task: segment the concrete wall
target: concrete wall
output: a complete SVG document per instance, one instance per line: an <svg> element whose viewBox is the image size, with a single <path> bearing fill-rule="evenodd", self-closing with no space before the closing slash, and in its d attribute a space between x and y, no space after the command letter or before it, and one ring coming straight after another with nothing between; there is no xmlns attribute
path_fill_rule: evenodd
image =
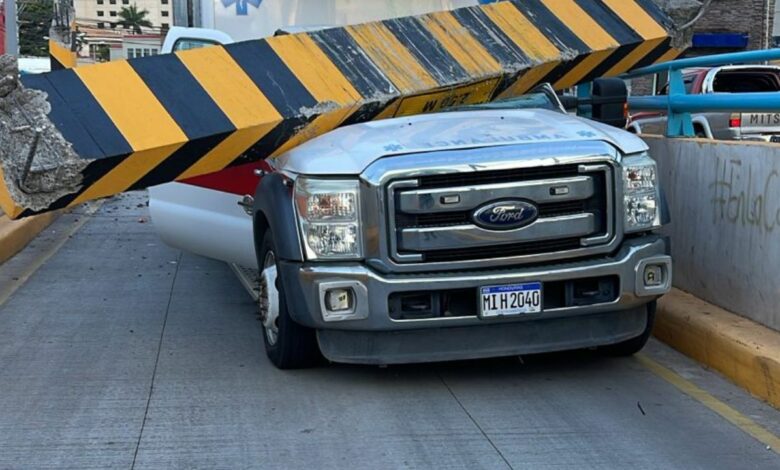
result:
<svg viewBox="0 0 780 470"><path fill-rule="evenodd" d="M710 302L780 331L780 144L722 142L691 139L668 139L644 136L659 165L659 174L670 206L672 223L663 230L671 236L674 261L674 285Z"/></svg>

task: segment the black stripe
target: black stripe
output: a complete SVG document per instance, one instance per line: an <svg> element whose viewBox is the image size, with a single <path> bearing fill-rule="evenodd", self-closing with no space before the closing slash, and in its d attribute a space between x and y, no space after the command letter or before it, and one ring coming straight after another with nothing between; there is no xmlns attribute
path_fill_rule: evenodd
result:
<svg viewBox="0 0 780 470"><path fill-rule="evenodd" d="M51 71L62 70L67 68L55 57L53 53L50 52L49 56L50 58L50 67Z"/></svg>
<svg viewBox="0 0 780 470"><path fill-rule="evenodd" d="M254 40L235 43L225 46L225 49L260 89L280 114L284 117L290 117L299 116L301 108L316 106L317 102L305 87L289 69L268 44L266 40Z"/></svg>
<svg viewBox="0 0 780 470"><path fill-rule="evenodd" d="M76 198L82 194L101 178L119 165L129 155L120 155L91 161L89 165L81 171L83 178L81 188L77 192L62 197L57 200L46 208L38 211L25 211L24 216L32 215L51 211L64 208L71 204Z"/></svg>
<svg viewBox="0 0 780 470"><path fill-rule="evenodd" d="M571 60L563 62L557 66L535 84L534 86L547 82L553 85L568 73L587 57L587 54L582 54Z"/></svg>
<svg viewBox="0 0 780 470"><path fill-rule="evenodd" d="M634 43L642 42L643 38L633 30L634 29L621 18L611 9L604 5L601 0L575 0L578 5L612 37L621 45L627 45Z"/></svg>
<svg viewBox="0 0 780 470"><path fill-rule="evenodd" d="M590 48L555 15L545 6L538 0L511 0L511 3L521 11L547 38L557 46L559 50L567 49L572 49L581 53L590 52Z"/></svg>
<svg viewBox="0 0 780 470"><path fill-rule="evenodd" d="M396 101L395 99L385 102L372 102L365 104L341 123L339 127L341 127L353 124L370 121L374 119L378 115Z"/></svg>
<svg viewBox="0 0 780 470"><path fill-rule="evenodd" d="M75 118L72 111L49 81L46 74L30 74L19 77L26 88L42 91L47 94L47 100L51 107L48 117L66 140L72 144L75 151L81 158L88 159L102 158L106 155L94 140L87 129Z"/></svg>
<svg viewBox="0 0 780 470"><path fill-rule="evenodd" d="M52 111L57 117L52 119L56 126L67 140L72 143L77 153L84 158L101 158L108 156L128 154L132 152L131 147L88 89L71 68L49 73L45 75L55 93L63 101L55 106L56 99L51 97ZM78 130L74 121L88 133L99 148L99 153L93 147L89 147L83 135L68 133ZM22 80L24 84L33 79L26 76ZM54 93L49 93L53 97Z"/></svg>
<svg viewBox="0 0 780 470"><path fill-rule="evenodd" d="M225 114L201 86L175 54L165 54L161 55L128 60L131 66L190 140L197 139L216 134L232 132L235 128Z"/></svg>
<svg viewBox="0 0 780 470"><path fill-rule="evenodd" d="M180 147L153 169L132 185L128 190L132 190L143 189L152 186L176 180L179 176L192 166L221 142L232 133L228 132L209 136L203 138L190 140Z"/></svg>
<svg viewBox="0 0 780 470"><path fill-rule="evenodd" d="M580 82L587 82L603 76L619 62L634 50L642 44L631 44L620 46L617 50L613 51L610 55L584 77ZM622 73L626 71L618 71Z"/></svg>
<svg viewBox="0 0 780 470"><path fill-rule="evenodd" d="M303 128L312 122L317 116L306 117L302 116L298 116L283 120L244 153L227 166L234 166L246 163L262 160L267 158Z"/></svg>
<svg viewBox="0 0 780 470"><path fill-rule="evenodd" d="M404 17L383 21L383 23L417 60L430 75L441 85L451 85L469 79L469 75L457 61L431 34L418 18L412 17Z"/></svg>
<svg viewBox="0 0 780 470"><path fill-rule="evenodd" d="M651 51L635 65L632 69L640 68L654 64L660 58L671 49L671 38L666 38L662 43L657 46Z"/></svg>
<svg viewBox="0 0 780 470"><path fill-rule="evenodd" d="M323 52L344 75L361 95L364 98L370 99L379 97L386 98L386 95L395 95L399 93L395 87L372 61L368 57L353 38L342 28L332 28L308 34Z"/></svg>
<svg viewBox="0 0 780 470"><path fill-rule="evenodd" d="M525 52L498 27L490 19L481 8L460 8L450 12L460 24L504 67L527 67L531 62Z"/></svg>
<svg viewBox="0 0 780 470"><path fill-rule="evenodd" d="M638 5L643 9L660 25L664 27L667 31L671 31L675 26L671 18L664 13L653 0L635 0Z"/></svg>

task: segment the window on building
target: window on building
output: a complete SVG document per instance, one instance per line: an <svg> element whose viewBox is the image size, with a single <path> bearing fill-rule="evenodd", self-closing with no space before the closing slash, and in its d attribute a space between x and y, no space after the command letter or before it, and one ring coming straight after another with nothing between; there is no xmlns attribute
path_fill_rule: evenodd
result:
<svg viewBox="0 0 780 470"><path fill-rule="evenodd" d="M144 48L143 51L143 56L149 56L150 54L150 49L146 48Z"/></svg>
<svg viewBox="0 0 780 470"><path fill-rule="evenodd" d="M117 12L115 11L110 11L110 15L111 17L115 17L117 16Z"/></svg>
<svg viewBox="0 0 780 470"><path fill-rule="evenodd" d="M104 4L104 0L97 0L97 4L99 5L103 5Z"/></svg>
<svg viewBox="0 0 780 470"><path fill-rule="evenodd" d="M170 0L161 0L161 4L164 5L168 5L169 1Z"/></svg>
<svg viewBox="0 0 780 470"><path fill-rule="evenodd" d="M151 51L151 55L158 55L158 49L154 48L152 48Z"/></svg>
<svg viewBox="0 0 780 470"><path fill-rule="evenodd" d="M97 25L98 28L103 28L105 27L105 23L103 22L98 22Z"/></svg>
<svg viewBox="0 0 780 470"><path fill-rule="evenodd" d="M104 16L104 12L102 11L97 11L97 15L98 17L102 17Z"/></svg>
<svg viewBox="0 0 780 470"><path fill-rule="evenodd" d="M167 11L161 11L161 16L163 17L167 17L169 16L169 12Z"/></svg>
<svg viewBox="0 0 780 470"><path fill-rule="evenodd" d="M109 0L109 2L111 5L115 5L116 4L116 0Z"/></svg>
<svg viewBox="0 0 780 470"><path fill-rule="evenodd" d="M134 49L132 48L128 48L127 51L127 58L130 59L135 58Z"/></svg>
<svg viewBox="0 0 780 470"><path fill-rule="evenodd" d="M161 23L161 29L164 30L168 30L170 27L169 23Z"/></svg>
<svg viewBox="0 0 780 470"><path fill-rule="evenodd" d="M135 52L136 57L142 57L142 49L136 47Z"/></svg>
<svg viewBox="0 0 780 470"><path fill-rule="evenodd" d="M129 0L122 0L122 4L124 5L128 5L129 4Z"/></svg>

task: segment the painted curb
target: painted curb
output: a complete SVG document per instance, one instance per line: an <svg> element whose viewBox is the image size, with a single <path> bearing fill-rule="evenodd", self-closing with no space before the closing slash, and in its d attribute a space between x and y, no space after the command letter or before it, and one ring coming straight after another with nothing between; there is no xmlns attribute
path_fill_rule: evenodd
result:
<svg viewBox="0 0 780 470"><path fill-rule="evenodd" d="M682 291L675 289L659 301L654 334L658 339L707 366L718 371L737 384L775 407L780 409L780 333L739 316Z"/></svg>
<svg viewBox="0 0 780 470"><path fill-rule="evenodd" d="M49 213L36 216L21 220L13 221L0 212L0 263L4 262L20 251L34 238L54 221L59 216L60 212Z"/></svg>

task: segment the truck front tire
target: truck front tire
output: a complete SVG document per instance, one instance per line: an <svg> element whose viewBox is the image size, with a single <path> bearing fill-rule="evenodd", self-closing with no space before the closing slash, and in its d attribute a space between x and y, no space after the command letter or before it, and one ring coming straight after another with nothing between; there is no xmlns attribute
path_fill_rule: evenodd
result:
<svg viewBox="0 0 780 470"><path fill-rule="evenodd" d="M259 258L261 262L261 294L260 305L263 324L263 335L266 353L271 362L279 369L295 369L311 367L317 364L321 359L321 355L314 330L295 323L289 314L285 295L285 291L282 279L275 274L278 260L273 235L270 230L266 230L260 249Z"/></svg>

